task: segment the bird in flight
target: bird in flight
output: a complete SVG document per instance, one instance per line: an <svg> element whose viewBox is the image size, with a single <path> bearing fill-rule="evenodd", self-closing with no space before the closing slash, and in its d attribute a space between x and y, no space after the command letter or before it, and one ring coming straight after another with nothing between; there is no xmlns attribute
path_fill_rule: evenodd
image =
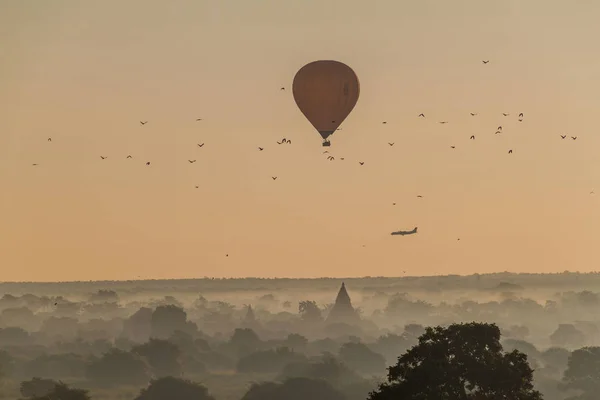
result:
<svg viewBox="0 0 600 400"><path fill-rule="evenodd" d="M149 166L150 164L150 162L146 162L146 165Z"/></svg>
<svg viewBox="0 0 600 400"><path fill-rule="evenodd" d="M200 187L197 185L194 187L197 189Z"/></svg>
<svg viewBox="0 0 600 400"><path fill-rule="evenodd" d="M196 121L201 121L204 119L200 118L197 118Z"/></svg>
<svg viewBox="0 0 600 400"><path fill-rule="evenodd" d="M489 60L482 60L483 64L485 64L489 63Z"/></svg>
<svg viewBox="0 0 600 400"><path fill-rule="evenodd" d="M501 132L502 131L498 130L494 133L496 134L501 133Z"/></svg>
<svg viewBox="0 0 600 400"><path fill-rule="evenodd" d="M475 116L479 114L476 113L470 113L471 116Z"/></svg>
<svg viewBox="0 0 600 400"><path fill-rule="evenodd" d="M382 124L387 124L387 121L383 121Z"/></svg>
<svg viewBox="0 0 600 400"><path fill-rule="evenodd" d="M283 91L285 90L285 87L281 87L280 90Z"/></svg>
<svg viewBox="0 0 600 400"><path fill-rule="evenodd" d="M47 140L49 142L53 141L51 140L53 139L49 137Z"/></svg>
<svg viewBox="0 0 600 400"><path fill-rule="evenodd" d="M502 126L498 126L497 130L500 131L502 131Z"/></svg>
<svg viewBox="0 0 600 400"><path fill-rule="evenodd" d="M188 160L189 163L192 164L190 163L195 163L196 162L195 158L194 160Z"/></svg>
<svg viewBox="0 0 600 400"><path fill-rule="evenodd" d="M276 180L278 178L276 177L272 177L273 180Z"/></svg>
<svg viewBox="0 0 600 400"><path fill-rule="evenodd" d="M453 149L455 149L455 146L449 146Z"/></svg>
<svg viewBox="0 0 600 400"><path fill-rule="evenodd" d="M258 147L258 148L259 151L263 151L265 149L261 147Z"/></svg>
<svg viewBox="0 0 600 400"><path fill-rule="evenodd" d="M201 148L202 147L204 146L204 143L200 143L202 144L197 144L197 146Z"/></svg>
<svg viewBox="0 0 600 400"><path fill-rule="evenodd" d="M445 121L438 122L441 124L445 124L449 122L446 121Z"/></svg>
<svg viewBox="0 0 600 400"><path fill-rule="evenodd" d="M594 190L593 189L590 193L591 195L595 194Z"/></svg>
<svg viewBox="0 0 600 400"><path fill-rule="evenodd" d="M502 113L504 117L505 115L505 117L511 115L508 113Z"/></svg>
<svg viewBox="0 0 600 400"><path fill-rule="evenodd" d="M339 159L343 161L345 159L346 158L341 158Z"/></svg>
<svg viewBox="0 0 600 400"><path fill-rule="evenodd" d="M422 113L417 116L419 117L423 117L424 119L425 115Z"/></svg>
<svg viewBox="0 0 600 400"><path fill-rule="evenodd" d="M38 164L37 163L33 163L32 166L38 166Z"/></svg>
<svg viewBox="0 0 600 400"><path fill-rule="evenodd" d="M362 166L363 164L364 166L364 162L361 161L361 162L358 163Z"/></svg>
<svg viewBox="0 0 600 400"><path fill-rule="evenodd" d="M568 136L566 135L560 135L561 139L565 140L564 139Z"/></svg>
<svg viewBox="0 0 600 400"><path fill-rule="evenodd" d="M417 198L423 198L423 196L421 195L417 195Z"/></svg>
<svg viewBox="0 0 600 400"><path fill-rule="evenodd" d="M473 135L469 138L472 140L476 139L475 138L475 136Z"/></svg>
<svg viewBox="0 0 600 400"><path fill-rule="evenodd" d="M328 156L327 159L331 161L335 160L336 159L332 156Z"/></svg>
<svg viewBox="0 0 600 400"><path fill-rule="evenodd" d="M523 112L522 114L521 112L518 116L519 118L523 118L524 116Z"/></svg>
<svg viewBox="0 0 600 400"><path fill-rule="evenodd" d="M147 124L148 121L140 121L140 123L142 126L146 124Z"/></svg>
<svg viewBox="0 0 600 400"><path fill-rule="evenodd" d="M512 154L513 152L511 148L508 152L508 154Z"/></svg>
<svg viewBox="0 0 600 400"><path fill-rule="evenodd" d="M388 141L388 145L390 146L392 146L396 143L395 142L389 143Z"/></svg>
<svg viewBox="0 0 600 400"><path fill-rule="evenodd" d="M106 159L108 157L104 156L100 156L102 160Z"/></svg>
<svg viewBox="0 0 600 400"><path fill-rule="evenodd" d="M130 155L129 155L125 158L130 159L133 157Z"/></svg>
<svg viewBox="0 0 600 400"><path fill-rule="evenodd" d="M394 203L391 204L396 205L395 201Z"/></svg>
<svg viewBox="0 0 600 400"><path fill-rule="evenodd" d="M570 137L573 139L571 140L576 140L577 139L576 135L575 137Z"/></svg>
<svg viewBox="0 0 600 400"><path fill-rule="evenodd" d="M330 152L326 150L326 151L323 152L323 154L327 154Z"/></svg>

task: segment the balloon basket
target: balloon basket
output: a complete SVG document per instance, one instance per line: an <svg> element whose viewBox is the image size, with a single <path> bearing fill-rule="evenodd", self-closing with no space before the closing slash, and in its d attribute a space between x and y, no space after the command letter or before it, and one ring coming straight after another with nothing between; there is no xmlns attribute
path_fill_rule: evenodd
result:
<svg viewBox="0 0 600 400"><path fill-rule="evenodd" d="M323 142L322 146L324 147L328 147L330 146L330 142L328 141L324 142Z"/></svg>

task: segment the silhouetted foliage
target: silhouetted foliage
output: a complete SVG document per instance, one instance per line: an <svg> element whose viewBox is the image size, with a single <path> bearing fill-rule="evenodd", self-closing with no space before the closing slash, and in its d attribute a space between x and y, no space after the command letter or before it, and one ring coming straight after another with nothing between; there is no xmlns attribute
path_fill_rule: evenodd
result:
<svg viewBox="0 0 600 400"><path fill-rule="evenodd" d="M323 320L322 311L317 305L315 301L303 301L299 302L299 312L302 319L308 322L319 322Z"/></svg>
<svg viewBox="0 0 600 400"><path fill-rule="evenodd" d="M568 365L564 375L562 388L576 390L582 394L568 398L574 400L597 400L600 392L600 347L585 347L580 349L573 351L568 361Z"/></svg>
<svg viewBox="0 0 600 400"><path fill-rule="evenodd" d="M179 330L184 332L188 331L187 326L187 314L183 309L174 305L161 305L156 308L152 314L151 323L151 338L168 339L175 331Z"/></svg>
<svg viewBox="0 0 600 400"><path fill-rule="evenodd" d="M89 379L108 386L125 385L129 384L136 385L144 384L148 382L150 377L149 365L139 356L130 352L126 352L118 349L113 349L106 353L101 357L92 361L88 366L86 373Z"/></svg>
<svg viewBox="0 0 600 400"><path fill-rule="evenodd" d="M89 395L87 390L71 388L65 383L60 382L57 383L52 391L44 395L31 398L30 400L90 400L91 398Z"/></svg>
<svg viewBox="0 0 600 400"><path fill-rule="evenodd" d="M510 353L503 353L500 341L500 330L495 324L470 323L468 324L453 324L446 328L427 328L425 333L419 338L419 344L400 357L397 364L389 368L388 382L381 384L378 390L371 393L369 400L400 399L406 400L417 399L462 399L493 400L504 398L515 400L542 400L542 395L533 388L532 379L532 371L527 362L527 356L515 350Z"/></svg>
<svg viewBox="0 0 600 400"><path fill-rule="evenodd" d="M339 352L339 356L342 362L343 362L353 369L364 373L375 374L379 374L384 372L386 367L385 362L385 358L380 354L376 353L363 343L354 343L350 342L342 345Z"/></svg>
<svg viewBox="0 0 600 400"><path fill-rule="evenodd" d="M209 393L207 388L200 384L187 380L171 377L163 377L163 378L152 380L147 388L141 390L140 394L134 399L137 400L215 400Z"/></svg>
<svg viewBox="0 0 600 400"><path fill-rule="evenodd" d="M344 395L335 389L328 383L322 380L305 378L290 378L281 383L276 383L270 382L257 384L255 382L241 400L304 400L308 399L313 400L345 400Z"/></svg>
<svg viewBox="0 0 600 400"><path fill-rule="evenodd" d="M570 324L559 324L557 330L550 335L550 339L553 345L557 346L566 347L576 346L584 341L585 337L583 333L577 329L574 325Z"/></svg>
<svg viewBox="0 0 600 400"><path fill-rule="evenodd" d="M302 354L293 352L288 347L282 347L280 348L255 352L243 357L238 361L237 370L245 373L252 372L259 373L278 372L288 363L306 360L306 357Z"/></svg>
<svg viewBox="0 0 600 400"><path fill-rule="evenodd" d="M21 395L28 398L37 397L41 397L45 396L53 391L58 383L59 382L49 379L44 379L37 377L35 377L30 380L21 382L20 387L20 391Z"/></svg>
<svg viewBox="0 0 600 400"><path fill-rule="evenodd" d="M178 376L181 372L181 366L179 359L181 353L177 345L165 340L157 339L150 339L150 341L141 345L136 346L132 348L131 352L147 359L155 377L162 377L171 375L174 376Z"/></svg>

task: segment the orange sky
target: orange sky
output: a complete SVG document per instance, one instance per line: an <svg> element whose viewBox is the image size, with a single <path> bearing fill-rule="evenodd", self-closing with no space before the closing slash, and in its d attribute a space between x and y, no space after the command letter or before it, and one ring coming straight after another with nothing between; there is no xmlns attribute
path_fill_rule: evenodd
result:
<svg viewBox="0 0 600 400"><path fill-rule="evenodd" d="M597 111L600 106L600 55L598 51L600 2L568 2L556 0L454 1L408 1L318 0L288 1L106 0L97 2L8 0L0 4L0 280L68 280L243 276L288 277L459 274L511 271L598 270L600 227L600 137L596 132ZM361 81L361 96L355 109L332 139L331 153L346 160L326 161L319 135L298 110L289 91L278 91L281 86L289 87L297 70L309 61L334 58L351 66ZM420 227L417 236L391 237L390 231ZM280 147L275 142L285 136L294 144ZM559 134L578 136L577 141L559 139ZM518 112L526 113L523 123L516 122ZM493 135L500 123L505 132Z"/></svg>

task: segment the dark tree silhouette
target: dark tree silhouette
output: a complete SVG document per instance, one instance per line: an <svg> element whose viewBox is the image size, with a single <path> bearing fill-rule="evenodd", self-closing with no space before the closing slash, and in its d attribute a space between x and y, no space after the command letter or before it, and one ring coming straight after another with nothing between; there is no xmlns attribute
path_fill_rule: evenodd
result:
<svg viewBox="0 0 600 400"><path fill-rule="evenodd" d="M59 383L51 379L46 379L35 377L30 380L21 382L20 387L20 392L23 397L29 398L38 397L42 397L47 395L53 391L58 384Z"/></svg>
<svg viewBox="0 0 600 400"><path fill-rule="evenodd" d="M596 400L600 391L600 347L586 347L573 351L568 361L568 365L564 374L562 388L565 389L572 389L581 392L580 396L576 396L569 398L575 400Z"/></svg>
<svg viewBox="0 0 600 400"><path fill-rule="evenodd" d="M378 374L385 371L385 358L380 354L373 351L363 343L355 343L349 342L341 346L339 353L340 359L352 369L365 373L374 374Z"/></svg>
<svg viewBox="0 0 600 400"><path fill-rule="evenodd" d="M207 388L200 384L187 380L171 377L166 377L155 380L152 380L147 388L141 390L140 394L134 400L164 400L168 399L185 400L214 400L214 397L210 395Z"/></svg>
<svg viewBox="0 0 600 400"><path fill-rule="evenodd" d="M585 335L572 324L559 324L557 330L550 335L550 339L553 345L558 346L564 347L573 346L578 346L582 344L585 340Z"/></svg>
<svg viewBox="0 0 600 400"><path fill-rule="evenodd" d="M306 360L306 356L304 354L295 352L286 347L279 348L255 352L241 358L238 363L237 367L237 371L245 373L251 372L260 373L279 372L288 363Z"/></svg>
<svg viewBox="0 0 600 400"><path fill-rule="evenodd" d="M156 308L152 314L151 321L151 337L162 339L168 339L175 331L179 330L185 332L189 330L187 322L187 314L183 309L174 305L161 305Z"/></svg>
<svg viewBox="0 0 600 400"><path fill-rule="evenodd" d="M401 399L406 400L444 399L485 400L510 399L515 400L542 400L541 394L532 387L533 372L528 363L526 355L516 350L510 353L503 352L500 342L500 330L495 324L469 323L467 324L453 324L446 328L441 327L427 328L425 333L419 338L419 343L399 358L397 364L389 368L388 382L380 385L378 389L370 394L369 400Z"/></svg>
<svg viewBox="0 0 600 400"><path fill-rule="evenodd" d="M300 377L315 379L322 379L328 382L335 387L339 387L361 381L361 377L347 366L331 355L324 355L322 359L316 362L294 362L287 365L283 368L278 380L284 380L289 378Z"/></svg>
<svg viewBox="0 0 600 400"><path fill-rule="evenodd" d="M261 340L254 330L247 328L236 328L233 334L227 345L238 357L242 357L259 350L262 343Z"/></svg>
<svg viewBox="0 0 600 400"><path fill-rule="evenodd" d="M319 322L323 320L322 313L321 309L317 305L315 301L303 301L299 302L299 312L302 319L308 322Z"/></svg>
<svg viewBox="0 0 600 400"><path fill-rule="evenodd" d="M0 380L13 374L15 367L15 361L11 354L4 350L0 350Z"/></svg>
<svg viewBox="0 0 600 400"><path fill-rule="evenodd" d="M257 384L253 384L248 391L242 398L242 400L304 400L308 399L313 400L345 400L344 395L335 389L327 382L319 379L299 378L292 378L280 383L269 382Z"/></svg>
<svg viewBox="0 0 600 400"><path fill-rule="evenodd" d="M150 341L141 345L136 346L131 349L132 353L138 354L146 359L151 367L155 377L174 376L179 376L181 373L181 365L179 359L181 352L177 345L169 341L158 339L150 339Z"/></svg>
<svg viewBox="0 0 600 400"><path fill-rule="evenodd" d="M88 378L102 384L110 386L133 384L145 384L150 380L149 367L143 358L135 354L116 349L113 349L106 353L100 358L93 361L88 365L86 373Z"/></svg>
<svg viewBox="0 0 600 400"><path fill-rule="evenodd" d="M47 394L42 396L29 398L29 400L90 400L91 398L87 390L70 388L67 384L60 382L55 385L53 390Z"/></svg>

